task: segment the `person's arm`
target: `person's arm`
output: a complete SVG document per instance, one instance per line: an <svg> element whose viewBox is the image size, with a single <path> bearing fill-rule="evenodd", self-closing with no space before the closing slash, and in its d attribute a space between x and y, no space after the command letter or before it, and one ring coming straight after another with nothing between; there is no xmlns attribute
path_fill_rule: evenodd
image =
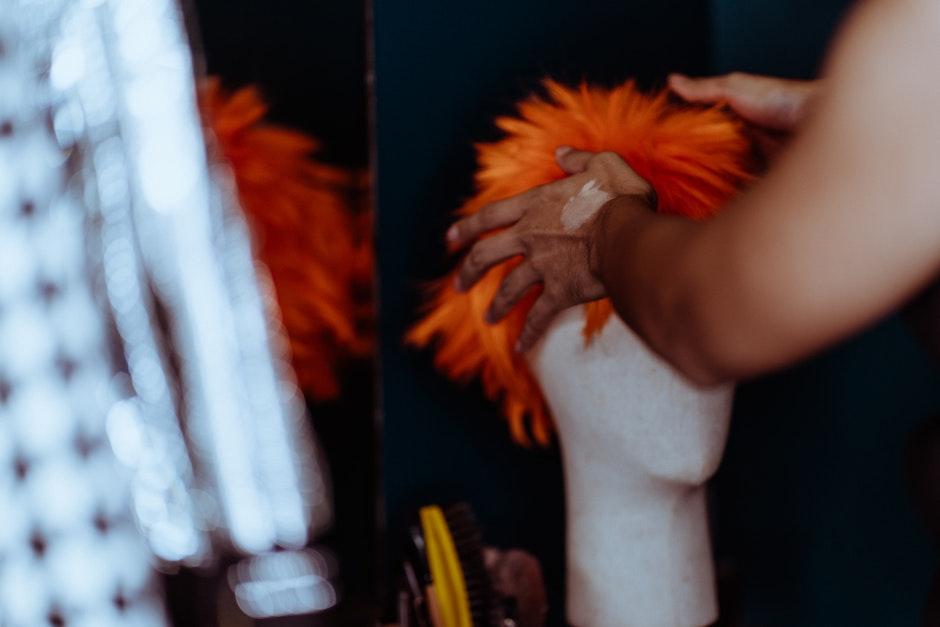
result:
<svg viewBox="0 0 940 627"><path fill-rule="evenodd" d="M930 0L881 0L867 3L849 22L835 49L829 68L827 87L805 129L770 174L713 221L701 225L650 214L630 199L615 199L602 211L597 245L598 274L618 313L658 352L696 382L709 383L750 376L788 364L870 324L904 302L936 275L940 261L940 82L933 77L940 54L940 4Z"/></svg>
<svg viewBox="0 0 940 627"><path fill-rule="evenodd" d="M501 234L475 243L462 268L458 287L467 288L492 266L515 255L526 259L504 282L492 305L491 319L499 319L536 282L545 288L530 313L520 339L520 351L531 347L560 309L607 295L618 312L651 347L691 379L704 384L752 376L793 362L870 324L904 302L933 277L940 266L940 83L933 74L940 55L940 4L934 0L869 0L854 14L834 48L824 89L803 129L769 174L712 221L700 224L651 213L647 186L617 155L564 152L558 160L573 176L486 208L456 224L448 234L452 244L468 243L490 229L509 227ZM573 229L566 226L565 210L580 201L589 183L614 199Z"/></svg>

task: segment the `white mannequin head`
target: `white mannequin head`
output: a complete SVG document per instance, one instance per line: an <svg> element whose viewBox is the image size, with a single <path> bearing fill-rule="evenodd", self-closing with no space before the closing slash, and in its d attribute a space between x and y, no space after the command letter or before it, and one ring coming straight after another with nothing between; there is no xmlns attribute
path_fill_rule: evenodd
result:
<svg viewBox="0 0 940 627"><path fill-rule="evenodd" d="M703 486L719 466L727 435L733 391L731 386L707 390L694 387L654 354L617 318L612 318L586 348L582 332L584 321L580 307L562 313L528 358L554 418L563 455L567 495L569 620L579 627L626 625L695 627L711 623L718 615Z"/></svg>
<svg viewBox="0 0 940 627"><path fill-rule="evenodd" d="M587 450L595 461L610 460L624 473L641 474L651 479L697 485L704 483L717 470L727 435L733 388L699 389L689 383L647 348L619 318L613 317L587 347L582 336L583 316L578 308L563 313L528 359L551 409L563 448Z"/></svg>

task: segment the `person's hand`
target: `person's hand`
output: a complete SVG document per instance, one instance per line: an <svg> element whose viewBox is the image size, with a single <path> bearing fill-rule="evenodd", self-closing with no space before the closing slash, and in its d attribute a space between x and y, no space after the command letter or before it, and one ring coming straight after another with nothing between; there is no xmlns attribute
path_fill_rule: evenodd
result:
<svg viewBox="0 0 940 627"><path fill-rule="evenodd" d="M478 212L455 223L446 235L452 246L464 245L495 229L506 230L474 243L461 267L456 280L457 290L466 291L492 267L513 257L523 256L524 260L506 276L488 310L487 321L493 323L500 321L535 284L542 284L543 290L530 311L516 347L519 352L527 351L542 334L557 313L574 305L604 297L606 290L597 277L596 231L599 213L610 200L626 196L636 197L648 208L655 207L655 194L651 186L639 176L615 152L593 153L562 147L555 154L561 168L571 176L487 206Z"/></svg>
<svg viewBox="0 0 940 627"><path fill-rule="evenodd" d="M687 102L707 104L725 103L739 116L753 127L755 143L765 157L773 156L805 119L810 104L819 89L820 81L797 81L737 72L720 76L703 78L692 78L679 74L671 74L667 82L671 91Z"/></svg>

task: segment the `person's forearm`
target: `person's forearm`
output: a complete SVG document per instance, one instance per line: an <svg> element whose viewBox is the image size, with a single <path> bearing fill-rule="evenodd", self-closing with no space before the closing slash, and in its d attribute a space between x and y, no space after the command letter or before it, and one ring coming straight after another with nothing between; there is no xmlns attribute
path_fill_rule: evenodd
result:
<svg viewBox="0 0 940 627"><path fill-rule="evenodd" d="M723 356L715 351L715 338L722 334L709 323L706 278L715 274L707 269L698 244L700 224L680 218L655 214L639 198L621 197L610 202L601 214L595 255L598 274L617 313L651 348L691 380L702 385L716 384L734 376Z"/></svg>
<svg viewBox="0 0 940 627"><path fill-rule="evenodd" d="M710 383L756 375L791 364L876 322L925 288L940 273L940 193L934 172L940 159L940 91L933 82L921 80L930 60L940 54L940 3L915 1L864 3L847 25L827 65L827 91L820 95L810 119L767 175L730 203L717 218L699 225L653 214L635 199L613 200L602 213L597 231L597 276L619 315L657 352L695 382Z"/></svg>

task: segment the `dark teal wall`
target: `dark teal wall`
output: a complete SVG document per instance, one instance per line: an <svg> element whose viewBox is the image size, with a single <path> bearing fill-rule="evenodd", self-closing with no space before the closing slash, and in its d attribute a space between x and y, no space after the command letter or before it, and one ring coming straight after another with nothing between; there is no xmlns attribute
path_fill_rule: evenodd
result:
<svg viewBox="0 0 940 627"><path fill-rule="evenodd" d="M797 78L814 76L826 44L842 16L851 4L850 0L711 0L712 24L712 63L714 71L750 71Z"/></svg>
<svg viewBox="0 0 940 627"><path fill-rule="evenodd" d="M904 474L904 445L914 425L940 407L940 379L932 363L899 319L894 318L798 368L740 387L727 455L715 483L718 547L725 569L734 572L741 589L744 625L774 627L885 627L917 625L935 560L934 549L913 511ZM746 70L798 77L812 76L846 1L775 0L719 0L713 3L713 71Z"/></svg>
<svg viewBox="0 0 940 627"><path fill-rule="evenodd" d="M380 288L384 501L387 515L386 572L393 572L403 528L417 504L466 498L478 509L490 543L527 548L543 559L553 602L553 624L559 624L562 611L563 494L556 451L524 451L510 445L497 411L481 399L478 388L453 386L433 371L427 355L402 349L401 338L419 305L417 285L450 267L441 238L452 210L470 191L474 141L492 138L491 118L506 111L546 73L611 82L636 74L653 83L670 69L696 73L740 69L794 76L812 76L844 2L799 0L714 0L708 8L704 2L596 0L577 3L554 0L484 1L458 4L428 0L375 0L377 192ZM749 627L887 627L915 625L934 561L934 551L911 508L902 469L904 442L914 424L940 407L938 373L900 322L893 319L801 366L740 388L728 452L713 489L716 544L726 594L724 625L740 616Z"/></svg>
<svg viewBox="0 0 940 627"><path fill-rule="evenodd" d="M375 0L378 257L380 270L381 382L384 429L383 477L388 526L386 542L389 572L394 571L405 527L416 506L434 501L469 500L479 513L487 541L502 547L521 547L538 555L545 568L552 605L552 625L560 624L563 616L563 490L557 450L524 450L512 444L497 409L482 399L478 387L452 385L432 369L429 354L405 350L400 342L407 327L416 317L420 282L442 275L455 261L444 253L443 234L454 210L472 190L473 142L494 137L492 118L511 111L515 101L531 92L546 74L574 81L584 78L609 83L637 75L650 84L672 69L700 72L707 70L708 24L706 2L679 0L628 2L621 0L482 0L458 3L435 0Z"/></svg>

